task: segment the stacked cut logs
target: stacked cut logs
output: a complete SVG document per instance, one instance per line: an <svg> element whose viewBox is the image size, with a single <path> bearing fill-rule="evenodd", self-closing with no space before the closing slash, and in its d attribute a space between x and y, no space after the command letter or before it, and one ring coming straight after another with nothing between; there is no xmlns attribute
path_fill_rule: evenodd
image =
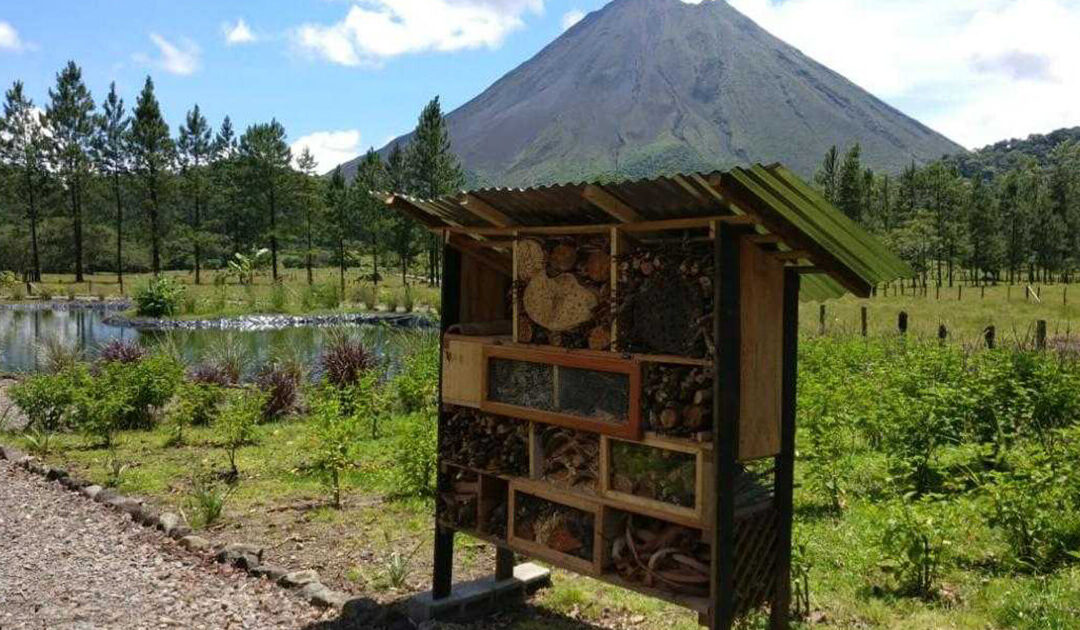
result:
<svg viewBox="0 0 1080 630"><path fill-rule="evenodd" d="M624 352L667 354L701 358L711 355L713 350L713 251L708 243L670 242L639 246L618 260L618 288L615 308L618 332L618 350Z"/></svg>
<svg viewBox="0 0 1080 630"><path fill-rule="evenodd" d="M447 467L442 474L439 486L440 517L450 526L466 529L474 529L476 525L479 493L479 480L477 474L452 467Z"/></svg>
<svg viewBox="0 0 1080 630"><path fill-rule="evenodd" d="M610 240L606 237L592 235L537 239L533 238L517 241L517 277L515 281L519 307L517 338L518 342L581 349L607 350L611 345L611 299L610 283L611 273Z"/></svg>
<svg viewBox="0 0 1080 630"><path fill-rule="evenodd" d="M643 404L645 421L648 430L667 435L706 437L711 429L713 390L712 368L702 366L688 366L651 363L646 366L643 382Z"/></svg>
<svg viewBox="0 0 1080 630"><path fill-rule="evenodd" d="M599 477L599 438L597 434L578 431L562 427L538 425L543 455L542 478L546 481L560 486L596 492Z"/></svg>
<svg viewBox="0 0 1080 630"><path fill-rule="evenodd" d="M595 526L593 514L578 509L544 500L527 494L518 494L515 506L514 523L514 537L535 542L546 547L565 554L592 561Z"/></svg>
<svg viewBox="0 0 1080 630"><path fill-rule="evenodd" d="M710 549L702 540L701 531L641 516L626 515L623 525L611 542L611 559L614 569L626 580L684 595L705 596L709 595L710 575Z"/></svg>
<svg viewBox="0 0 1080 630"><path fill-rule="evenodd" d="M470 408L458 407L445 416L440 447L440 461L450 462L476 470L516 476L526 476L528 471L528 423L519 420L485 413Z"/></svg>

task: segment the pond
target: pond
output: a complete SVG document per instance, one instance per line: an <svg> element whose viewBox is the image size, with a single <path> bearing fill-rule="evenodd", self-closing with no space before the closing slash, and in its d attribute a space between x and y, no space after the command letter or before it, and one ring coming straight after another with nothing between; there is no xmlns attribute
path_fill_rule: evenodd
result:
<svg viewBox="0 0 1080 630"><path fill-rule="evenodd" d="M430 330L431 326L421 318L409 316L384 317L365 315L310 317L251 317L199 322L182 322L164 330L139 321L137 326L117 315L117 310L88 305L84 307L52 307L8 305L0 307L0 372L31 372L39 370L42 364L42 348L45 344L58 343L80 350L87 359L93 359L102 346L113 340L135 340L148 347L171 343L190 365L198 363L223 343L240 344L247 352L251 369L256 369L276 354L286 352L312 366L316 365L323 345L335 325L357 330L375 352L391 358L400 350L404 339L413 330Z"/></svg>

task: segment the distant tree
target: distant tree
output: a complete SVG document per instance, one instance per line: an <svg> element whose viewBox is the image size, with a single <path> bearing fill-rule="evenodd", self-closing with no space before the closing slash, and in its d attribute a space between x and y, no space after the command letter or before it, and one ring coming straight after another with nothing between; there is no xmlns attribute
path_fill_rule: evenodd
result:
<svg viewBox="0 0 1080 630"><path fill-rule="evenodd" d="M49 136L50 160L67 190L72 218L75 282L84 282L83 229L83 199L84 187L89 176L91 146L95 131L94 102L89 91L83 82L79 66L70 61L57 75L55 88L49 90L50 102L46 109L50 132Z"/></svg>
<svg viewBox="0 0 1080 630"><path fill-rule="evenodd" d="M421 229L416 222L398 213L394 213L390 218L388 231L391 249L398 255L401 265L403 283L407 284L407 271L410 261L417 255L422 235ZM399 144L395 143L389 153L386 166L386 181L389 192L399 194L408 193L410 188L408 164Z"/></svg>
<svg viewBox="0 0 1080 630"><path fill-rule="evenodd" d="M975 277L980 284L986 275L992 275L995 279L1004 262L1005 243L1000 212L987 185L983 183L982 178L978 177L972 181L971 190L967 198L968 206L966 213L968 220L968 230L970 241L970 265L975 273Z"/></svg>
<svg viewBox="0 0 1080 630"><path fill-rule="evenodd" d="M242 233L245 206L241 200L241 193L239 185L238 142L229 116L225 116L213 142L213 153L211 170L214 183L212 187L223 214L222 218L231 248L231 256L245 250Z"/></svg>
<svg viewBox="0 0 1080 630"><path fill-rule="evenodd" d="M421 112L413 137L408 147L406 161L409 167L411 185L413 193L423 198L432 199L455 192L464 185L464 176L458 159L452 150L448 129L442 113L439 97L435 97ZM432 236L429 240L429 280L433 282L436 280L440 249L436 239Z"/></svg>
<svg viewBox="0 0 1080 630"><path fill-rule="evenodd" d="M386 175L385 165L374 149L369 149L359 163L351 194L357 217L361 226L361 233L372 256L373 262L372 282L377 287L381 277L379 270L379 261L382 245L387 239L390 225L388 212L384 205L370 193L385 189Z"/></svg>
<svg viewBox="0 0 1080 630"><path fill-rule="evenodd" d="M321 200L318 191L320 183L317 177L317 162L306 145L297 159L297 165L299 173L298 196L304 215L305 249L305 264L307 272L307 281L309 285L313 285L313 256L314 246L313 237L315 228L319 215Z"/></svg>
<svg viewBox="0 0 1080 630"><path fill-rule="evenodd" d="M30 255L29 268L24 270L24 280L28 282L41 282L41 267L38 235L39 225L39 202L47 173L45 150L46 137L43 118L34 107L32 99L25 96L23 82L16 81L6 93L3 109L4 115L0 125L0 159L12 170L20 185L26 206L26 218L29 224L30 244Z"/></svg>
<svg viewBox="0 0 1080 630"><path fill-rule="evenodd" d="M1019 273L1028 257L1030 233L1030 224L1025 207L1021 202L1021 176L1019 170L1012 170L1003 177L999 185L998 198L998 213L1002 221L1004 233L1004 250L1005 265L1008 272L1008 279L1011 284L1019 278Z"/></svg>
<svg viewBox="0 0 1080 630"><path fill-rule="evenodd" d="M351 205L348 198L348 193L343 175L339 164L333 172L326 190L326 205L330 213L330 222L328 227L334 238L340 274L340 292L344 295L346 283L345 277L347 264L346 249L346 236L353 228L350 213Z"/></svg>
<svg viewBox="0 0 1080 630"><path fill-rule="evenodd" d="M117 280L122 294L124 291L123 266L123 220L124 216L122 179L126 177L130 169L130 160L128 142L128 135L131 122L126 115L123 101L118 94L115 82L110 84L109 92L102 104L102 112L97 118L97 127L93 145L93 159L99 173L108 179L115 203L116 265Z"/></svg>
<svg viewBox="0 0 1080 630"><path fill-rule="evenodd" d="M250 126L240 138L239 152L245 171L246 194L253 200L262 200L261 207L269 221L268 233L271 253L272 277L275 282L279 281L278 262L279 240L279 214L287 194L289 165L291 160L291 151L285 140L286 134L283 126L275 119L270 122Z"/></svg>
<svg viewBox="0 0 1080 630"><path fill-rule="evenodd" d="M861 163L861 147L857 142L846 153L838 175L834 202L841 211L854 220L861 221L863 212L862 205L864 200L863 187L863 169Z"/></svg>
<svg viewBox="0 0 1080 630"><path fill-rule="evenodd" d="M186 186L191 199L191 210L188 214L192 245L195 280L196 285L201 283L202 244L204 239L202 224L210 180L208 170L208 165L213 156L212 130L197 104L187 114L184 124L180 126L177 147L178 159Z"/></svg>
<svg viewBox="0 0 1080 630"><path fill-rule="evenodd" d="M840 166L839 161L839 150L834 144L827 152L819 169L815 175L815 182L821 189L826 199L834 203L837 201L837 196L839 184Z"/></svg>
<svg viewBox="0 0 1080 630"><path fill-rule="evenodd" d="M154 92L153 80L148 76L136 103L130 136L130 141L134 170L138 175L145 195L151 238L152 270L155 275L161 275L162 197L165 180L174 157L174 145Z"/></svg>

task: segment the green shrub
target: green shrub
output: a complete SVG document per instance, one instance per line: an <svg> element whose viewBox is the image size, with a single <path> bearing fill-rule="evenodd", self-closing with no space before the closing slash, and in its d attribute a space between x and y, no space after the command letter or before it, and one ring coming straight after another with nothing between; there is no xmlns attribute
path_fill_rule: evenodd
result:
<svg viewBox="0 0 1080 630"><path fill-rule="evenodd" d="M115 362L104 365L97 378L105 382L105 386L110 387L122 393L126 400L125 411L119 422L119 429L147 429L152 427L156 413L166 405L174 394L183 377L184 369L183 364L174 357L163 352L156 352L135 363L123 363Z"/></svg>
<svg viewBox="0 0 1080 630"><path fill-rule="evenodd" d="M80 377L73 369L56 374L41 374L29 377L8 388L7 393L11 400L27 417L29 430L36 433L43 452L48 453L51 435L65 428L74 403Z"/></svg>
<svg viewBox="0 0 1080 630"><path fill-rule="evenodd" d="M390 473L395 495L406 497L418 496L423 497L434 496L436 487L437 418L432 414L416 414L408 418L404 432L398 436L393 448L394 467Z"/></svg>
<svg viewBox="0 0 1080 630"><path fill-rule="evenodd" d="M167 423L170 428L170 436L165 446L179 446L184 444L183 430L189 426L208 426L216 419L219 408L225 398L225 390L218 386L210 383L188 382L180 385L167 413Z"/></svg>
<svg viewBox="0 0 1080 630"><path fill-rule="evenodd" d="M937 583L945 566L950 560L950 542L945 536L947 529L934 519L925 505L912 505L904 504L893 508L884 528L881 539L882 570L896 579L898 593L929 599L934 596Z"/></svg>
<svg viewBox="0 0 1080 630"><path fill-rule="evenodd" d="M129 396L130 390L116 385L115 371L106 370L101 376L92 377L84 367L80 366L81 373L74 391L73 422L80 432L90 440L97 440L98 445L107 448L113 448L115 436L123 421L131 412L132 401Z"/></svg>
<svg viewBox="0 0 1080 630"><path fill-rule="evenodd" d="M367 310L375 310L377 300L374 286L366 283L359 283L355 289L353 295L353 302L359 304L363 304Z"/></svg>
<svg viewBox="0 0 1080 630"><path fill-rule="evenodd" d="M254 442L256 437L256 427L261 417L266 397L259 392L248 389L231 393L228 397L220 415L217 426L223 448L225 448L230 466L230 475L233 480L240 476L237 464L237 454L240 448Z"/></svg>
<svg viewBox="0 0 1080 630"><path fill-rule="evenodd" d="M146 317L171 317L177 315L180 311L180 307L186 291L183 285L168 276L158 276L139 288L134 295L137 314Z"/></svg>
<svg viewBox="0 0 1080 630"><path fill-rule="evenodd" d="M288 307L288 291L281 281L274 283L271 288L270 303L270 311L276 313L283 313L287 311Z"/></svg>
<svg viewBox="0 0 1080 630"><path fill-rule="evenodd" d="M336 309L341 305L342 299L339 284L335 282L327 282L325 283L317 283L310 288L313 303L317 306L324 309Z"/></svg>
<svg viewBox="0 0 1080 630"><path fill-rule="evenodd" d="M308 397L310 409L309 432L310 452L312 456L312 467L321 482L329 491L335 507L340 508L343 488L345 484L345 472L356 465L357 446L360 439L361 427L358 416L343 409L341 391L328 385L310 391Z"/></svg>
<svg viewBox="0 0 1080 630"><path fill-rule="evenodd" d="M439 374L439 340L437 334L429 332L409 332L400 334L398 344L407 346L401 361L401 369L391 382L391 386L398 405L405 413L420 412L429 412L435 408L437 401Z"/></svg>
<svg viewBox="0 0 1080 630"><path fill-rule="evenodd" d="M403 290L402 289L401 301L406 313L412 313L415 309L416 303L414 294L412 290L409 286L405 286Z"/></svg>
<svg viewBox="0 0 1080 630"><path fill-rule="evenodd" d="M400 302L400 297L397 291L391 290L386 290L382 292L382 300L388 312L392 313L396 312Z"/></svg>

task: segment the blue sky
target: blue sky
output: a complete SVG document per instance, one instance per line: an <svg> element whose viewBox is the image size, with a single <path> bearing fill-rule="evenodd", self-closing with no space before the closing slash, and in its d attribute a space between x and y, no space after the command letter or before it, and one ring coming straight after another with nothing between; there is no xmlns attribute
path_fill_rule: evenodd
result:
<svg viewBox="0 0 1080 630"><path fill-rule="evenodd" d="M421 106L434 95L441 95L447 110L460 105L557 37L574 18L603 5L605 0L266 0L257 2L134 0L38 0L0 4L0 84L21 79L41 106L57 71L69 58L78 61L97 100L114 79L130 107L146 73L154 77L167 119L174 128L196 101L215 125L228 113L239 128L277 116L285 125L291 141L313 147L322 167L411 129ZM1070 0L731 0L732 4L777 35L891 103L965 145L974 147L1003 138L1080 124L1080 15L1080 3Z"/></svg>

